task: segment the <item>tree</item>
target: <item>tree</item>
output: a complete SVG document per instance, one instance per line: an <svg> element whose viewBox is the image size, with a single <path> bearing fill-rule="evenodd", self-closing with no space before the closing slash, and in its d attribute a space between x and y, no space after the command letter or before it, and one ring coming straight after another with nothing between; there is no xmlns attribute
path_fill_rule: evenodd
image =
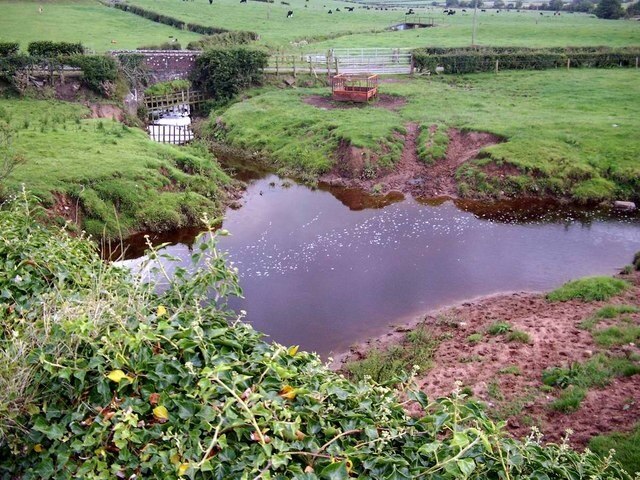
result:
<svg viewBox="0 0 640 480"><path fill-rule="evenodd" d="M595 14L598 18L607 19L618 19L624 16L624 11L622 8L620 0L600 0L595 10Z"/></svg>
<svg viewBox="0 0 640 480"><path fill-rule="evenodd" d="M639 0L634 3L630 4L627 9L627 14L632 16L635 15L640 15L640 0Z"/></svg>
<svg viewBox="0 0 640 480"><path fill-rule="evenodd" d="M559 11L562 9L563 5L563 1L561 0L551 0L549 3L549 7L550 9L555 11Z"/></svg>
<svg viewBox="0 0 640 480"><path fill-rule="evenodd" d="M505 2L502 0L494 0L493 7L496 8L500 9L505 8Z"/></svg>
<svg viewBox="0 0 640 480"><path fill-rule="evenodd" d="M459 4L458 0L446 0L446 7L458 7L459 5Z"/></svg>

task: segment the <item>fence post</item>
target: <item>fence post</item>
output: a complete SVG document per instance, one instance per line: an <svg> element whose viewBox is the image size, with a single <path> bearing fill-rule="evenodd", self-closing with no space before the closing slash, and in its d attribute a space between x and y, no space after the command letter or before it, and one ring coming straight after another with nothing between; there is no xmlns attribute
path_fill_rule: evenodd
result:
<svg viewBox="0 0 640 480"><path fill-rule="evenodd" d="M277 78L279 71L279 67L278 57L277 53L275 57L276 65L276 76Z"/></svg>
<svg viewBox="0 0 640 480"><path fill-rule="evenodd" d="M337 76L339 74L338 59L337 57L334 58L335 64L335 72Z"/></svg>
<svg viewBox="0 0 640 480"><path fill-rule="evenodd" d="M571 69L570 68L570 58L568 58L567 61L567 70Z"/></svg>
<svg viewBox="0 0 640 480"><path fill-rule="evenodd" d="M636 57L635 62L635 68L638 69L639 67L639 57Z"/></svg>
<svg viewBox="0 0 640 480"><path fill-rule="evenodd" d="M497 74L499 70L499 60L496 59L495 66L495 73Z"/></svg>
<svg viewBox="0 0 640 480"><path fill-rule="evenodd" d="M410 62L410 75L413 75L414 73L415 68L414 59L413 53L411 53Z"/></svg>
<svg viewBox="0 0 640 480"><path fill-rule="evenodd" d="M330 68L330 50L328 50L326 56L327 78L328 76L328 79L331 75Z"/></svg>
<svg viewBox="0 0 640 480"><path fill-rule="evenodd" d="M294 55L293 58L293 77L296 78L296 59Z"/></svg>

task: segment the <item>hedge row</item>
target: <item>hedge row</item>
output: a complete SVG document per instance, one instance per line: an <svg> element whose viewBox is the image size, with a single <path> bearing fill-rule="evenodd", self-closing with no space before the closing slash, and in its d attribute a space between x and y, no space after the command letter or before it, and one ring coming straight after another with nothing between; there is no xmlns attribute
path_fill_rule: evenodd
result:
<svg viewBox="0 0 640 480"><path fill-rule="evenodd" d="M206 36L196 41L190 42L186 48L190 50L203 50L207 48L228 46L237 45L248 44L258 39L259 37L255 32L245 31L231 31L212 35Z"/></svg>
<svg viewBox="0 0 640 480"><path fill-rule="evenodd" d="M84 46L80 43L57 42L45 41L35 41L28 44L28 53L33 56L44 57L54 57L68 55L84 54Z"/></svg>
<svg viewBox="0 0 640 480"><path fill-rule="evenodd" d="M0 42L0 57L5 57L17 54L19 51L19 42Z"/></svg>
<svg viewBox="0 0 640 480"><path fill-rule="evenodd" d="M623 67L632 67L636 65L636 60L640 55L640 49L636 48L612 49L602 47L533 49L523 48L499 47L497 48L471 49L448 49L430 48L420 49L413 52L415 68L419 71L433 71L439 66L444 68L445 73L461 74L493 71L496 67L497 60L499 69L504 70L512 69L535 70L566 67L568 62L571 67L600 68Z"/></svg>
<svg viewBox="0 0 640 480"><path fill-rule="evenodd" d="M190 23L185 22L176 18L165 15L133 5L127 4L115 3L114 7L121 10L137 15L155 22L165 24L176 28L193 32L205 35L212 35L229 32L229 30L222 28Z"/></svg>
<svg viewBox="0 0 640 480"><path fill-rule="evenodd" d="M103 55L84 55L80 54L52 57L39 57L20 54L0 58L0 78L13 85L17 73L30 67L38 67L43 70L57 70L66 65L80 68L83 73L83 83L89 88L101 94L108 94L108 85L116 81L118 70L117 62L114 58Z"/></svg>

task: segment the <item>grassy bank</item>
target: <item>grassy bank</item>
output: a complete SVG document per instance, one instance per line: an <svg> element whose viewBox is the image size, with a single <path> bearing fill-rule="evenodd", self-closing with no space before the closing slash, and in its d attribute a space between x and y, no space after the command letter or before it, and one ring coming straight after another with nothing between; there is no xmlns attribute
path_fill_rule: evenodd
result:
<svg viewBox="0 0 640 480"><path fill-rule="evenodd" d="M267 89L252 92L251 98L233 105L222 114L227 141L243 148L266 152L280 168L316 175L332 168L338 146L343 142L369 150L386 166L398 159L403 142L402 135L408 122L493 133L507 141L483 149L482 158L458 168L457 181L461 195L495 195L502 191L510 195L541 195L564 196L583 201L607 200L615 197L639 198L640 144L633 140L640 125L636 112L639 107L640 89L637 70L560 70L420 78L382 84L381 93L403 97L408 102L396 111L370 105L363 108L339 109L322 109L304 102L311 95L330 96L327 88L285 90ZM504 175L490 175L497 168ZM225 132L213 132L220 136Z"/></svg>
<svg viewBox="0 0 640 480"><path fill-rule="evenodd" d="M134 49L142 46L160 44L177 38L183 46L192 41L199 39L200 35L163 25L114 9L106 7L96 1L88 0L66 0L53 2L19 1L0 0L0 41L18 41L25 52L29 42L42 40L76 42L80 42L89 49L99 52L121 49ZM40 6L43 11L39 13Z"/></svg>
<svg viewBox="0 0 640 480"><path fill-rule="evenodd" d="M54 221L61 222L70 220L89 232L101 236L104 232L111 237L146 229L159 231L196 224L204 211L213 215L220 213L225 196L224 189L231 181L206 151L193 148L183 149L151 142L142 130L127 127L115 121L103 119L87 119L88 110L77 104L53 101L20 99L22 100L0 100L0 121L8 122L16 133L12 147L27 160L15 169L5 183L9 192L16 192L23 184L49 207Z"/></svg>
<svg viewBox="0 0 640 480"><path fill-rule="evenodd" d="M441 7L431 7L426 1L423 8L414 8L416 15L435 22L438 27L394 32L388 30L389 26L402 22L407 8L401 7L384 10L366 10L358 6L330 0L319 2L307 2L303 0L288 0L287 4L256 2L241 4L236 0L218 0L212 5L202 2L175 2L171 0L131 0L131 3L190 22L239 30L253 30L261 35L260 43L289 50L295 48L289 42L305 40L313 43L301 47L308 51L322 51L332 47L380 47L465 46L471 44L472 14L459 11L453 16L444 15ZM640 45L640 25L633 21L610 21L598 19L585 14L566 14L554 16L547 12L541 17L538 12L497 12L490 10L479 14L477 42L482 45L550 46L605 45L613 46ZM346 6L356 6L353 12L346 12ZM289 10L295 11L293 18L286 18Z"/></svg>

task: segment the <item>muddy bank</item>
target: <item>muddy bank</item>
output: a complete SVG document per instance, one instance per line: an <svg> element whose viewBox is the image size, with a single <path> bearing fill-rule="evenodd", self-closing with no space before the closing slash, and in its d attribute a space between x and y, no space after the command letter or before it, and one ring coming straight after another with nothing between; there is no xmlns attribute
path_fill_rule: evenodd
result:
<svg viewBox="0 0 640 480"><path fill-rule="evenodd" d="M505 140L493 134L482 132L465 132L452 128L448 130L449 141L445 156L429 165L418 158L418 138L421 130L417 123L410 123L405 126L406 132L402 139L403 147L400 157L392 169L378 169L375 175L370 175L366 165L377 166L377 155L370 151L352 146L345 142L340 143L335 155L336 161L332 171L320 177L320 181L330 185L362 189L379 193L398 192L409 193L416 197L435 198L439 197L458 198L458 189L455 175L458 168L463 164L477 158L482 149ZM501 167L495 166L488 174L498 176L512 174L513 167L505 166Z"/></svg>
<svg viewBox="0 0 640 480"><path fill-rule="evenodd" d="M612 304L640 306L640 272L622 277L632 283L632 288L608 301L587 303L576 301L549 303L541 293L515 292L476 299L422 316L405 325L394 326L385 335L354 346L349 351L337 356L332 367L339 369L350 361L365 358L368 351L402 343L407 332L423 325L441 340L433 359L433 367L419 376L416 383L430 398L448 395L454 388L457 380L472 391L474 397L486 403L494 412L507 419L507 428L514 436L526 436L535 425L544 433L547 441L560 441L568 428L573 430L571 444L582 449L593 436L604 433L631 430L640 420L640 375L615 378L604 388L591 388L577 411L567 414L548 408L560 391L543 388L542 373L545 369L559 366L568 367L575 362L584 362L605 349L597 345L590 332L578 325L603 306ZM485 328L498 321L508 321L514 329L526 332L531 339L529 343L509 342L505 335L488 335ZM627 357L640 354L640 347L634 343L608 349L611 354ZM640 314L625 315L630 322L640 325ZM469 341L468 336L481 333L483 338L476 342Z"/></svg>

